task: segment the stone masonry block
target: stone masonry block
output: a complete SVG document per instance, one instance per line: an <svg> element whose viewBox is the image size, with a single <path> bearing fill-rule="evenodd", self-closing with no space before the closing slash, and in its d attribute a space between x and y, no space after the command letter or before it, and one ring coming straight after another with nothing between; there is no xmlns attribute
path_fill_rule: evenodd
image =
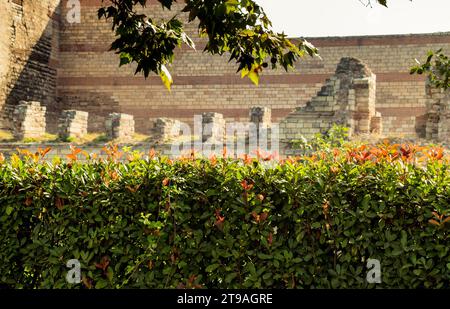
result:
<svg viewBox="0 0 450 309"><path fill-rule="evenodd" d="M155 123L153 130L157 138L164 140L169 139L176 138L180 136L181 127L181 123L180 121L168 118L158 118Z"/></svg>
<svg viewBox="0 0 450 309"><path fill-rule="evenodd" d="M60 138L65 139L72 137L80 137L87 134L88 122L88 112L79 111L73 110L67 110L63 111L59 119L58 128L58 134Z"/></svg>
<svg viewBox="0 0 450 309"><path fill-rule="evenodd" d="M109 139L132 139L135 132L135 123L134 118L132 115L117 113L111 113L107 118L105 122L106 132Z"/></svg>
<svg viewBox="0 0 450 309"><path fill-rule="evenodd" d="M250 122L257 124L257 125L261 123L269 124L272 122L271 117L272 119L271 108L267 107L253 107L251 108L250 109Z"/></svg>
<svg viewBox="0 0 450 309"><path fill-rule="evenodd" d="M46 107L41 106L40 102L30 101L32 102L24 101L20 101L18 106L14 109L13 116L13 134L16 140L20 140L26 138L38 138L45 134L46 130L46 120L45 116L46 112Z"/></svg>
<svg viewBox="0 0 450 309"><path fill-rule="evenodd" d="M212 112L202 113L202 142L219 142L224 140L226 123L224 118L222 114Z"/></svg>

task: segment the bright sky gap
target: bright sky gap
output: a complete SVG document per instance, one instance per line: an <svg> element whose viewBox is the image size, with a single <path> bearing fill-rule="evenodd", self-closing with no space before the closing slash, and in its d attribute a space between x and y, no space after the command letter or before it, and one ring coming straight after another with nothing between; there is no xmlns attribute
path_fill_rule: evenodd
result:
<svg viewBox="0 0 450 309"><path fill-rule="evenodd" d="M379 5L373 0L372 8L364 6L361 2L368 2L366 0L322 0L256 0L266 11L273 23L274 29L280 32L283 31L292 37L316 37L339 36L377 35L446 32L450 31L450 0L389 0L389 9Z"/></svg>

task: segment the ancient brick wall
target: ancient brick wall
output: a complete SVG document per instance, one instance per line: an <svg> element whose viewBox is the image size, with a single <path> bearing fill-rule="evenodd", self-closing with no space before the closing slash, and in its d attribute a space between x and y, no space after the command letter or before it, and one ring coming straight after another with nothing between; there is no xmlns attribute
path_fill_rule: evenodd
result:
<svg viewBox="0 0 450 309"><path fill-rule="evenodd" d="M377 111L382 112L384 129L391 134L402 133L407 135L424 134L425 116L425 85L423 77L409 76L409 67L414 64L414 58L423 57L428 50L442 48L450 52L450 34L337 38L324 38L310 39L319 47L323 61L318 59L306 59L299 64L296 71L290 73L267 71L258 88L236 74L236 65L226 63L227 59L202 54L202 41L196 40L198 51L183 49L178 51L175 63L171 69L175 82L172 92L167 92L156 75L146 80L133 74L133 68L126 67L118 68L118 56L106 51L113 37L108 24L97 21L98 0L84 0L82 4L82 19L80 24L63 27L61 33L59 82L58 89L61 100L70 108L89 111L95 124L90 124L90 129L100 129L104 117L111 112L121 112L135 115L137 131L147 133L152 126L151 120L161 117L169 117L191 122L194 114L211 111L222 113L229 120L247 120L249 106L271 106L274 121L278 121L297 107L303 105L315 95L325 80L333 74L341 57L354 57L360 59L370 67L377 76ZM149 11L156 15L172 16L170 12L161 13L160 5L150 5ZM62 5L62 17L66 8Z"/></svg>
<svg viewBox="0 0 450 309"><path fill-rule="evenodd" d="M6 76L8 69L8 65L10 54L10 46L9 42L10 33L10 29L8 25L10 24L10 17L8 13L7 7L7 2L1 1L0 4L0 89L3 89L5 85L4 84L6 81ZM3 103L5 94L4 91L0 91L0 99Z"/></svg>
<svg viewBox="0 0 450 309"><path fill-rule="evenodd" d="M374 126L373 120L378 118L376 111L376 75L363 63L359 60L354 58L343 57L337 67L336 72L331 78L326 81L324 85L315 97L304 106L298 108L280 121L280 139L284 142L289 142L293 139L299 139L303 137L310 138L319 133L326 134L333 124L338 124L349 128L349 136L356 134L361 134L380 133L379 125Z"/></svg>
<svg viewBox="0 0 450 309"><path fill-rule="evenodd" d="M20 100L38 101L49 108L48 120L54 119L55 111L58 107L56 101L56 89L59 46L58 40L59 36L58 7L60 0L1 0L0 6L0 128L10 128L11 112ZM49 121L51 128L53 121Z"/></svg>
<svg viewBox="0 0 450 309"><path fill-rule="evenodd" d="M427 103L426 101L427 112L426 138L432 140L448 143L450 142L450 90L437 89L427 82L426 93Z"/></svg>
<svg viewBox="0 0 450 309"><path fill-rule="evenodd" d="M10 68L11 52L12 39L13 31L12 25L13 21L12 4L8 1L0 1L0 108L3 112L0 112L0 127L6 127L5 120L6 122L5 116L3 111L7 93L7 78L8 72Z"/></svg>
<svg viewBox="0 0 450 309"><path fill-rule="evenodd" d="M114 112L130 114L135 118L137 132L149 134L155 119L165 116L192 123L193 116L208 112L222 113L227 120L248 120L248 111L251 106L271 107L273 122L279 121L297 107L305 105L320 89L327 78L332 76L340 59L344 57L354 57L366 63L377 77L377 111L382 113L384 131L390 134L425 135L426 109L425 78L409 75L409 67L414 64L414 58L423 58L428 50L442 48L450 54L450 33L441 34L335 38L313 38L309 40L319 47L322 59L305 59L298 64L297 69L290 73L266 71L258 88L235 73L236 65L228 64L226 57L211 56L201 53L204 42L196 39L197 51L182 48L178 51L175 63L171 69L175 82L170 94L162 85L158 76L152 76L146 80L140 76L134 76L132 67L118 67L118 55L107 51L113 39L109 23L97 20L97 10L101 5L101 0L81 0L81 24L69 24L65 18L68 11L67 0L62 0L59 10L55 10L58 0L23 0L22 6L13 3L22 0L1 0L0 8L0 114L5 114L5 100L11 106L22 100L40 101L47 107L49 120L48 129L52 130L62 109L73 109L89 112L89 131L103 131L105 117ZM172 17L174 12L164 11L153 0L149 0L148 12L155 16ZM190 32L195 33L195 29L191 26Z"/></svg>

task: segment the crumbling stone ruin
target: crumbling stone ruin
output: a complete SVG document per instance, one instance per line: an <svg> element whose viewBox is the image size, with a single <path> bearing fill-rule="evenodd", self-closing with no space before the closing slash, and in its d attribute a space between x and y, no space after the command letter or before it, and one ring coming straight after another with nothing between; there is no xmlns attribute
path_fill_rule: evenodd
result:
<svg viewBox="0 0 450 309"><path fill-rule="evenodd" d="M176 138L180 136L181 130L181 122L178 120L167 118L158 118L155 123L154 125L153 132L152 132L158 140L162 140L162 141Z"/></svg>
<svg viewBox="0 0 450 309"><path fill-rule="evenodd" d="M226 123L224 118L222 114L212 112L202 113L202 142L212 143L223 142L224 140Z"/></svg>
<svg viewBox="0 0 450 309"><path fill-rule="evenodd" d="M28 138L38 138L45 134L46 128L46 120L45 116L46 112L46 107L41 106L40 102L34 102L36 101L29 102L25 101L21 101L14 110L13 115L13 134L15 139L20 140Z"/></svg>
<svg viewBox="0 0 450 309"><path fill-rule="evenodd" d="M250 118L250 122L251 122L257 125L261 124L265 124L270 125L272 121L271 118L272 120L271 108L267 107L251 107L250 110L249 114Z"/></svg>
<svg viewBox="0 0 450 309"><path fill-rule="evenodd" d="M272 112L271 108L267 107L261 107L257 106L255 107L251 107L249 111L250 125L253 125L253 129L250 127L249 134L249 140L254 140L259 141L261 137L261 139L269 139L271 133L272 123ZM253 135L256 134L256 136Z"/></svg>
<svg viewBox="0 0 450 309"><path fill-rule="evenodd" d="M62 110L75 109L89 112L89 129L93 132L103 132L105 115L123 110L134 116L136 130L143 134L149 133L157 117L170 117L191 124L194 116L211 111L222 113L226 119L233 122L246 120L250 106L270 106L272 110L272 122L277 123L289 115L296 107L305 105L318 91L321 83L335 73L335 66L341 57L355 57L370 65L372 71L378 73L377 98L377 110L383 113L383 125L386 132L417 137L425 134L425 80L415 75L411 76L407 71L411 59L423 57L428 50L443 49L447 54L450 49L450 32L440 33L401 35L315 38L310 41L321 48L322 61L316 58L306 58L297 63L297 71L285 75L267 69L261 87L254 87L234 73L223 57L203 57L201 51L179 50L174 64L178 81L182 87L174 87L169 95L157 76L153 76L145 82L133 75L134 67L125 66L118 70L118 56L106 48L112 43L110 24L97 19L97 11L101 5L101 0L81 1L80 24L72 24L73 9L66 1L54 0L0 0L0 130L12 130L12 113L20 100L39 101L46 108L47 132L56 134L58 121ZM157 18L168 15L158 1L148 1L144 11ZM372 119L372 129L377 130L377 119ZM315 122L316 131L327 130ZM175 10L182 9L183 3L174 4ZM322 120L334 118L324 115ZM199 45L207 43L201 38Z"/></svg>
<svg viewBox="0 0 450 309"><path fill-rule="evenodd" d="M135 133L135 124L134 117L131 115L119 113L111 113L107 118L105 122L106 132L109 139L128 140L132 139Z"/></svg>
<svg viewBox="0 0 450 309"><path fill-rule="evenodd" d="M376 95L376 77L368 67L358 59L352 58L342 58L338 65L335 73L325 84L315 97L304 106L297 109L280 122L280 139L286 141L303 137L309 138L318 133L326 133L334 123L351 128L349 134L357 134L380 133L382 129L381 120L381 115L375 111Z"/></svg>
<svg viewBox="0 0 450 309"><path fill-rule="evenodd" d="M352 134L378 133L384 131L390 135L418 137L425 135L443 140L447 134L445 104L426 103L424 78L405 72L406 66L414 57L421 58L429 49L449 51L450 45L450 32L429 34L358 37L315 38L312 42L321 47L323 60L306 58L299 62L296 72L281 74L267 70L261 87L253 87L229 70L226 60L220 57L203 59L201 53L185 50L179 50L176 76L182 87L174 87L170 95L155 75L145 82L132 74L133 68L117 69L118 58L105 47L111 44L111 30L108 24L98 20L96 12L101 5L101 0L94 0L81 7L81 25L72 25L67 17L71 7L58 0L0 0L0 129L8 132L14 130L17 138L43 134L42 127L49 133L64 135L84 134L79 121L80 132L76 132L77 121L66 125L67 131L58 128L62 110L89 111L88 128L92 133L105 133L105 114L124 111L134 116L133 120L118 119L120 124L114 130L112 122L107 129L111 138L128 139L136 129L141 134L148 134L158 117L169 117L175 120L161 122L155 126L156 134L167 140L173 138L171 129L177 126L176 118L191 126L193 117L212 110L224 115L216 120L205 118L205 135L193 133L201 140L223 140L222 130L226 119L232 122L245 121L237 124L240 129L256 125L258 138L261 132L258 124L281 123L281 139L288 141L302 136L310 137L316 133L327 131L333 123L350 126ZM45 108L46 122L42 120L39 129L26 127L31 121L21 120L14 113L20 101L39 101ZM166 15L157 1L150 1L146 10L156 17ZM371 70L378 73L377 85L373 74ZM383 117L375 111L375 95L377 101L376 110L382 113ZM356 57L342 59L337 69L335 65L343 57ZM249 118L248 109L253 106L260 106L251 110ZM273 132L277 126L272 126L267 133ZM370 64L370 71L364 64ZM319 88L327 77L327 82Z"/></svg>
<svg viewBox="0 0 450 309"><path fill-rule="evenodd" d="M88 125L88 114L87 112L72 110L67 110L62 112L60 119L59 117L58 130L58 134L60 138L64 140L70 138L77 138L81 137L87 133Z"/></svg>
<svg viewBox="0 0 450 309"><path fill-rule="evenodd" d="M56 0L0 0L0 128L8 130L12 129L12 119L15 108L21 100L28 101L37 101L46 107L46 116L48 120L46 127L47 132L51 129L56 134L57 125L60 112L56 97L57 77L57 68L59 48L59 28L58 7L62 1Z"/></svg>
<svg viewBox="0 0 450 309"><path fill-rule="evenodd" d="M440 142L450 142L450 90L445 91L442 89L437 89L427 82L426 87L426 91L427 101L426 99L427 111L426 138L436 140Z"/></svg>

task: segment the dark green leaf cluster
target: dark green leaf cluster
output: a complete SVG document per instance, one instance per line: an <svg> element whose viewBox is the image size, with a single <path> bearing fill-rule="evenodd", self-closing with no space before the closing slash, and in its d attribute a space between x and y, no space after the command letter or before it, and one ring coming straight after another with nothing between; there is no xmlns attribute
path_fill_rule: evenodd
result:
<svg viewBox="0 0 450 309"><path fill-rule="evenodd" d="M169 20L157 23L146 15L135 11L135 5L145 6L146 0L113 0L110 6L100 8L98 12L98 17L112 20L112 28L115 32L117 39L111 44L111 50L115 50L120 56L120 65L128 64L133 62L137 62L136 74L142 71L146 78L151 72L154 72L161 76L163 82L169 89L172 82L172 78L166 66L174 60L174 49L184 43L194 48L194 42L188 37L184 31L182 22L175 17Z"/></svg>
<svg viewBox="0 0 450 309"><path fill-rule="evenodd" d="M317 160L288 160L283 163L270 165L258 160L190 159L174 161L158 158L119 163L113 161L81 163L40 163L15 157L0 164L0 287L23 288L325 288L374 288L366 280L368 258L381 261L382 281L378 288L449 288L450 276L449 217L450 193L449 164L437 160L418 165L404 161L358 163L343 156L338 158L331 156ZM69 285L64 278L68 270L65 265L69 259L78 259L82 266L82 285Z"/></svg>
<svg viewBox="0 0 450 309"><path fill-rule="evenodd" d="M200 36L208 39L204 51L214 55L230 54L230 61L235 61L238 65L238 72L242 72L242 76L250 78L257 85L259 81L260 73L270 65L274 69L280 66L286 70L293 67L295 62L304 55L317 56L318 52L316 48L305 40L300 40L295 44L283 33L277 33L271 30L271 23L263 9L252 0L216 0L212 1L194 0L188 0L181 11L189 15L188 22L197 22ZM170 87L172 80L165 66L173 62L174 49L184 43L194 48L193 42L184 31L182 22L175 16L168 21L157 24L149 17L141 12L147 1L143 0L112 0L108 7L103 7L98 11L99 18L105 18L111 21L116 35L116 39L110 48L121 55L121 64L137 63L136 73L143 71L145 78L152 72L159 74L163 73L170 78L165 85ZM172 9L175 1L161 0L161 4L167 9Z"/></svg>
<svg viewBox="0 0 450 309"><path fill-rule="evenodd" d="M450 88L450 58L443 53L442 49L435 52L433 51L428 52L427 58L424 64L417 60L415 61L419 64L411 69L411 74L417 74L421 75L424 74L428 75L429 80L431 84L437 88L441 88L445 90Z"/></svg>
<svg viewBox="0 0 450 309"><path fill-rule="evenodd" d="M340 148L344 147L349 140L349 128L344 126L334 124L325 134L318 133L310 139L303 138L291 141L291 147L299 152L304 155L311 155L316 152L322 150L327 149Z"/></svg>

